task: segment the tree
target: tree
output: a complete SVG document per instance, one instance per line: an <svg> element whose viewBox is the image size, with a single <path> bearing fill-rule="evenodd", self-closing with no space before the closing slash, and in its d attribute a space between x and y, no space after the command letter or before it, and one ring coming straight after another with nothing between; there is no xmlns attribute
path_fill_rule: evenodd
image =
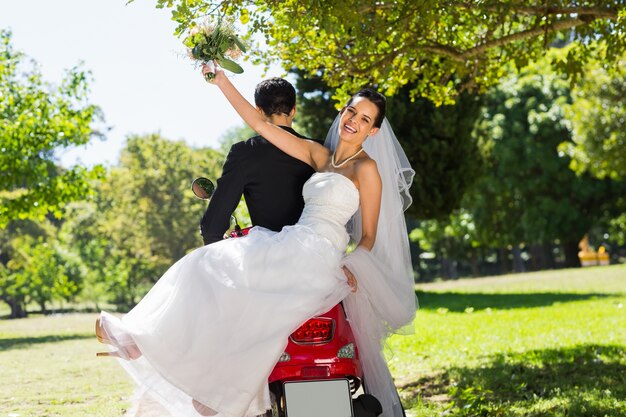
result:
<svg viewBox="0 0 626 417"><path fill-rule="evenodd" d="M8 304L11 309L10 318L17 318L26 317L27 313L26 306L33 302L39 305L42 313L47 313L47 304L55 300L71 301L82 289L83 277L79 259L69 251L55 238L56 228L47 221L35 223L31 220L10 222L0 242L0 299Z"/></svg>
<svg viewBox="0 0 626 417"><path fill-rule="evenodd" d="M293 68L289 73L295 77L295 85L297 97L297 111L294 120L294 124L297 130L309 137L322 143L325 141L328 131L338 113L337 105L332 98L335 93L335 89L327 85L324 81L322 77L321 71L313 75L309 74L303 70Z"/></svg>
<svg viewBox="0 0 626 417"><path fill-rule="evenodd" d="M104 249L99 247L80 249L84 252L88 250L103 251L112 262L106 270L107 289L113 296L113 302L122 308L132 307L149 287L162 275L169 266L182 257L191 249L200 245L199 223L206 204L192 195L190 186L193 179L201 175L215 178L221 167L222 155L210 149L192 150L183 141L176 142L170 141L156 135L130 136L121 155L120 162L98 186L97 208L103 217L92 226L96 232L107 239L107 245ZM83 246L89 239L81 239Z"/></svg>
<svg viewBox="0 0 626 417"><path fill-rule="evenodd" d="M464 196L461 210L453 212L451 216L421 222L410 236L425 250L435 253L442 266L441 272L444 277L455 277L455 265L468 262L473 274L479 269L477 263L482 256L483 264L496 249L502 274L509 271L508 250L512 251L515 271L522 272L525 267L520 251L523 246L530 250L531 262L535 268L552 267L552 249L555 244L565 248L568 265L577 265L577 245L582 235L593 232L596 241L604 242L614 249L624 244L623 231L626 188L626 181L597 180L588 174L575 175L569 168L570 158L560 150L564 144L572 145L572 133L566 110L572 105L569 83L549 69L545 62L540 62L522 71L521 77L509 76L483 97L483 108L472 129L486 159L484 174Z"/></svg>
<svg viewBox="0 0 626 417"><path fill-rule="evenodd" d="M573 103L565 108L568 119L572 121L573 133L573 143L564 143L561 149L572 157L572 168L580 174L587 171L600 178L608 177L613 179L626 178L626 103L624 99L626 92L626 55L622 55L621 59L615 64L615 69L610 71L605 68L606 64L603 60L595 60L588 63L580 84L572 90Z"/></svg>
<svg viewBox="0 0 626 417"><path fill-rule="evenodd" d="M55 89L45 83L35 66L25 69L25 56L12 48L10 32L0 31L0 123L2 127L0 134L0 228L5 227L11 219L42 219L50 212L59 217L66 202L83 198L90 192L89 180L101 173L100 167L91 171L79 166L68 169L60 168L55 162L54 153L57 148L88 143L95 133L91 125L101 117L98 107L87 103L88 74L78 68L70 69L61 85Z"/></svg>
<svg viewBox="0 0 626 417"><path fill-rule="evenodd" d="M590 174L577 175L569 169L570 158L558 150L559 144L571 141L571 133L563 109L571 103L570 87L566 80L549 69L545 62L540 62L523 71L520 77L509 77L485 96L485 108L475 131L488 155L487 174L479 180L464 204L472 213L480 241L484 244L515 247L522 243L529 245L543 245L558 241L564 248L567 266L578 266L578 243L587 231L606 216L614 216L621 213L615 203L626 190L626 182L594 179Z"/></svg>
<svg viewBox="0 0 626 417"><path fill-rule="evenodd" d="M256 61L282 60L284 68L303 68L312 74L324 68L323 78L331 87L338 87L337 96L341 99L365 84L376 85L387 95L392 95L403 86L410 85L412 97L425 96L437 104L447 102L459 92L469 89L482 89L496 83L509 63L513 63L518 69L542 56L545 49L555 41L575 41L575 46L565 60L554 61L554 65L575 80L582 72L584 63L593 51L587 46L590 39L603 38L608 43L607 60L614 61L625 47L625 5L623 0L607 0L523 2L516 0L455 1L439 0L416 1L410 0L377 1L271 0L156 0L157 8L172 8L172 19L178 23L175 34L179 36L196 23L197 18L209 15L225 15L238 20L247 27L249 41L259 34L269 48L259 49L252 56Z"/></svg>
<svg viewBox="0 0 626 417"><path fill-rule="evenodd" d="M105 214L99 210L94 200L69 203L66 207L58 235L62 244L78 256L84 279L83 289L79 295L82 300L93 303L96 311L101 310L100 303L105 301L109 298L107 292L108 288L107 283L110 277L119 276L119 261L114 255L114 248L112 242L103 232L103 224L105 220Z"/></svg>
<svg viewBox="0 0 626 417"><path fill-rule="evenodd" d="M421 249L435 253L441 264L441 277L454 279L458 277L457 262L469 258L472 275L479 276L479 271L476 252L481 243L476 239L476 229L471 214L461 208L445 218L437 220L428 220L420 222L419 226L411 231L410 239L418 243Z"/></svg>
<svg viewBox="0 0 626 417"><path fill-rule="evenodd" d="M27 316L26 305L28 294L28 287L27 276L15 273L15 268L9 266L9 262L16 256L17 249L16 238L22 236L28 236L32 239L45 238L53 233L48 222L36 223L29 220L18 220L9 223L0 236L0 300L8 304L11 310L10 318L21 318Z"/></svg>

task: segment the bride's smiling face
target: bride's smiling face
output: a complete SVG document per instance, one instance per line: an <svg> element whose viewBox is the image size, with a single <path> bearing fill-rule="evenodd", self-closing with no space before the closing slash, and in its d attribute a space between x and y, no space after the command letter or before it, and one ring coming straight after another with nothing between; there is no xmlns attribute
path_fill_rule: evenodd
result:
<svg viewBox="0 0 626 417"><path fill-rule="evenodd" d="M355 97L349 105L342 110L339 127L339 135L342 140L354 143L361 143L370 135L375 134L379 129L373 126L379 111L377 106L372 102L366 98L362 97Z"/></svg>

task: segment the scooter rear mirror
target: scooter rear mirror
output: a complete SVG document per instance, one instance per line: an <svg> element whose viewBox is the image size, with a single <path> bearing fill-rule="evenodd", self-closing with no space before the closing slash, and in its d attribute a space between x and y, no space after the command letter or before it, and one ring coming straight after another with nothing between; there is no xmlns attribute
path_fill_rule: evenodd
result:
<svg viewBox="0 0 626 417"><path fill-rule="evenodd" d="M193 192L195 196L201 199L206 200L210 198L215 190L215 186L212 181L207 178L203 177L197 177L192 183L191 187Z"/></svg>

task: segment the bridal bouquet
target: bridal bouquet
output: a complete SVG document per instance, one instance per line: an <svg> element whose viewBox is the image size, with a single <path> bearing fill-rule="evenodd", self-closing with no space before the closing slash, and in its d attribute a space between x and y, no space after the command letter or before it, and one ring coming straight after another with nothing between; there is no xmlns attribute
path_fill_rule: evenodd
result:
<svg viewBox="0 0 626 417"><path fill-rule="evenodd" d="M213 24L206 21L202 24L194 26L187 37L183 40L183 44L188 48L188 54L191 59L205 63L209 63L215 61L221 67L234 73L239 74L243 72L242 67L234 61L246 52L246 47L237 36L232 25L221 20L217 24ZM212 73L207 73L206 77L209 82L216 76Z"/></svg>

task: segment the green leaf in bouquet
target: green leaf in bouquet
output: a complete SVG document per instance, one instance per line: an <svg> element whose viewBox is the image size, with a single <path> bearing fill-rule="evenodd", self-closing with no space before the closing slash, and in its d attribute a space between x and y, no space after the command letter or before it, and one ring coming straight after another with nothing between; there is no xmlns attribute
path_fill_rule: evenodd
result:
<svg viewBox="0 0 626 417"><path fill-rule="evenodd" d="M189 48L193 48L195 45L193 38L193 36L189 36L185 38L183 42L184 45Z"/></svg>
<svg viewBox="0 0 626 417"><path fill-rule="evenodd" d="M220 39L220 40L217 46L218 46L218 50L222 51L226 51L229 47L231 42L229 42L228 38L222 38L224 39Z"/></svg>
<svg viewBox="0 0 626 417"><path fill-rule="evenodd" d="M205 45L202 49L202 56L205 61L209 61L214 59L218 56L215 47L207 45Z"/></svg>
<svg viewBox="0 0 626 417"><path fill-rule="evenodd" d="M193 36L193 40L194 44L206 44L207 42L206 36L202 33L198 33L194 35Z"/></svg>
<svg viewBox="0 0 626 417"><path fill-rule="evenodd" d="M192 50L192 54L194 58L203 61L209 61L213 59L214 59L214 55L211 54L211 49L206 47L206 45L196 45Z"/></svg>
<svg viewBox="0 0 626 417"><path fill-rule="evenodd" d="M234 42L240 50L244 53L246 52L246 47L244 43L236 36L233 35L232 38Z"/></svg>
<svg viewBox="0 0 626 417"><path fill-rule="evenodd" d="M236 74L240 74L243 73L243 69L240 65L233 61L227 58L223 57L220 57L216 59L217 63L223 68Z"/></svg>
<svg viewBox="0 0 626 417"><path fill-rule="evenodd" d="M192 55L195 59L202 59L201 54L202 56L201 50L201 46L199 45L195 45L192 49L191 51Z"/></svg>

